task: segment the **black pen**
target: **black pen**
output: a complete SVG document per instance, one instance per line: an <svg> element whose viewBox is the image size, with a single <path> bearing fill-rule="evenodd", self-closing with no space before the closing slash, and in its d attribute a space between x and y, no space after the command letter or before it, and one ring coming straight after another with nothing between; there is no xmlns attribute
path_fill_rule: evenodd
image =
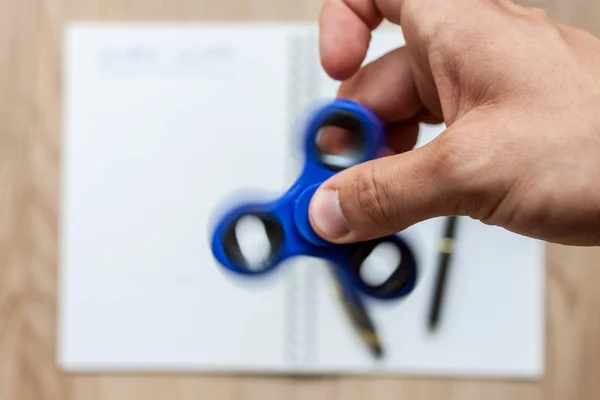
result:
<svg viewBox="0 0 600 400"><path fill-rule="evenodd" d="M446 218L443 236L440 243L439 254L439 261L436 280L433 295L429 317L429 330L432 331L436 330L439 322L446 286L447 286L448 272L454 248L454 242L457 219L457 217L454 216Z"/></svg>
<svg viewBox="0 0 600 400"><path fill-rule="evenodd" d="M381 358L383 355L383 349L375 327L368 313L365 305L360 298L360 292L347 282L345 284L343 278L335 268L331 268L339 299L353 327L364 342L368 347L375 358Z"/></svg>

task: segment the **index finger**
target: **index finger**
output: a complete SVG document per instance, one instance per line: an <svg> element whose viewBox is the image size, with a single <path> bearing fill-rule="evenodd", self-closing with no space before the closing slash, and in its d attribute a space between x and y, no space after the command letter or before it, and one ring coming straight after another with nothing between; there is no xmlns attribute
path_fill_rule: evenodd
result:
<svg viewBox="0 0 600 400"><path fill-rule="evenodd" d="M360 67L366 56L371 38L371 32L382 22L383 18L374 0L325 0L320 16L319 24L320 28L319 42L321 62L324 69L333 79L344 80L353 75Z"/></svg>

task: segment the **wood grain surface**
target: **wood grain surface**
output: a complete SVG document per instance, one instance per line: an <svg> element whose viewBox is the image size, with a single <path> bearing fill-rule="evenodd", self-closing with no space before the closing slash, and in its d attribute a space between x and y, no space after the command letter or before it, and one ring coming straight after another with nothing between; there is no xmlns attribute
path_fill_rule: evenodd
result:
<svg viewBox="0 0 600 400"><path fill-rule="evenodd" d="M547 337L546 376L540 383L403 378L340 378L304 379L260 377L201 376L192 375L180 376L65 376L56 366L57 268L58 247L57 238L61 156L61 110L60 73L61 39L65 22L71 20L197 21L210 20L315 20L322 1L314 0L0 0L0 400L79 400L238 399L408 399L415 400L478 399L545 400L600 399L600 250L549 245L548 254L546 332ZM557 19L600 35L600 0L530 0L529 4L545 8Z"/></svg>

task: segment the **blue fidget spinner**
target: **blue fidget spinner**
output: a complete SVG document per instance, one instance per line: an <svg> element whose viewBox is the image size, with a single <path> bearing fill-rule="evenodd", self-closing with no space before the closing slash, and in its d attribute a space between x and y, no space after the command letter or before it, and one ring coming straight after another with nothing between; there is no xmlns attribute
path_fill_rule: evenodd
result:
<svg viewBox="0 0 600 400"><path fill-rule="evenodd" d="M302 255L325 259L332 263L347 284L351 284L363 294L380 299L393 299L405 296L414 289L417 278L417 267L413 250L398 234L367 241L341 245L328 242L315 233L309 221L308 209L312 196L320 185L339 171L380 156L385 145L385 134L383 124L374 113L359 103L343 99L338 99L319 108L311 115L305 128L303 142L305 157L304 168L297 180L281 197L273 201L261 203L245 203L231 209L219 220L212 234L212 253L223 267L236 273L247 275L260 275L273 270L288 258ZM397 254L398 261L388 278L381 282L374 283L364 278L363 269L374 249L382 245L391 247ZM268 247L256 261L242 249L236 232L248 217L257 220L268 240ZM322 129L327 126L337 126L347 132L351 148L343 154L329 154L320 149L319 142Z"/></svg>

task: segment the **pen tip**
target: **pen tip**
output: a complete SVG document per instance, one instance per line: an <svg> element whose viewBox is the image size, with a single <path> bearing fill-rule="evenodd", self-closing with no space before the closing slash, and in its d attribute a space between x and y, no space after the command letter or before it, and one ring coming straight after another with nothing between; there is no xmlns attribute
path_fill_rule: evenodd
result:
<svg viewBox="0 0 600 400"><path fill-rule="evenodd" d="M428 324L428 328L429 332L435 332L437 329L438 324L438 320L436 319L430 319Z"/></svg>
<svg viewBox="0 0 600 400"><path fill-rule="evenodd" d="M383 358L383 354L384 355L382 347L379 345L377 345L372 348L373 354L375 357L375 358L379 359Z"/></svg>

